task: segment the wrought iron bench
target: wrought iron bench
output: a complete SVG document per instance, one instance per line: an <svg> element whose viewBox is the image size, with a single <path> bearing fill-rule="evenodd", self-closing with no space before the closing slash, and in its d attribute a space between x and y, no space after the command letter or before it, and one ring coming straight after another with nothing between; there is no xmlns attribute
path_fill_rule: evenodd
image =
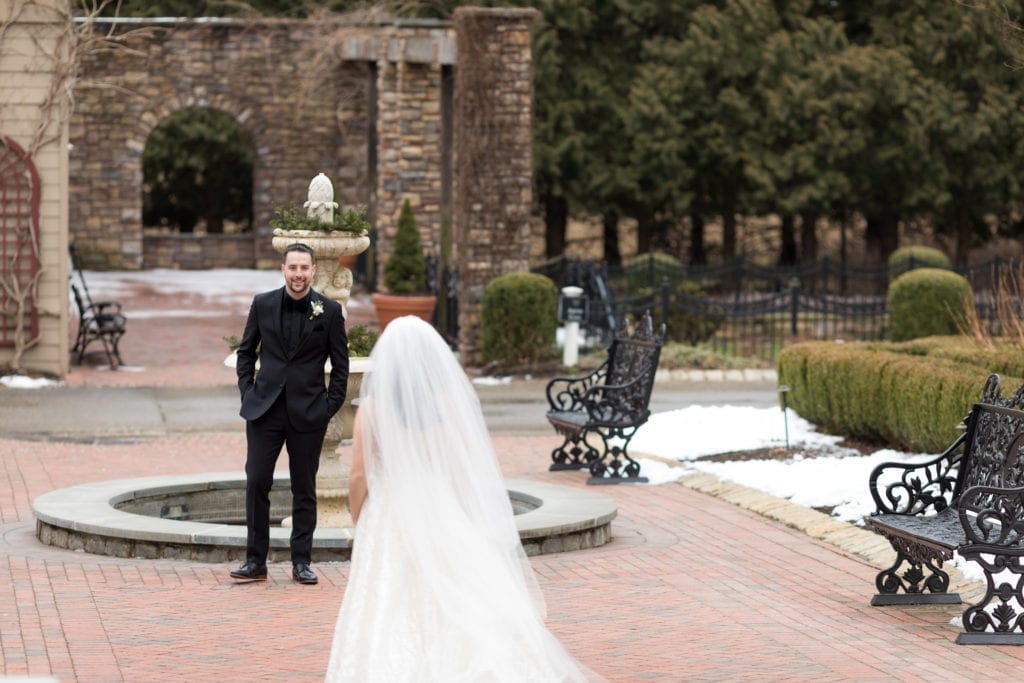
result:
<svg viewBox="0 0 1024 683"><path fill-rule="evenodd" d="M70 244L69 251L72 267L77 276L82 290L72 281L70 285L79 315L78 331L72 352L78 352L77 363L82 364L87 346L92 342L98 340L102 344L111 368L116 368L123 364L119 349L119 343L126 330L126 318L122 311L122 305L115 301L92 302L77 256L74 244Z"/></svg>
<svg viewBox="0 0 1024 683"><path fill-rule="evenodd" d="M551 470L581 469L589 468L591 475L587 483L595 484L648 481L640 473L640 465L628 455L627 447L636 430L649 419L649 403L665 333L665 325L655 336L649 312L637 323L631 335L623 323L614 337L606 359L596 370L583 377L558 377L551 380L546 387L549 409L546 416L558 434L564 437L563 444L553 450ZM590 435L595 435L601 439L600 449L588 441Z"/></svg>
<svg viewBox="0 0 1024 683"><path fill-rule="evenodd" d="M986 592L979 602L965 609L962 620L965 631L956 638L959 644L1024 644L1024 564L1024 457L1024 386L1008 399L1001 396L999 376L989 376L981 399L965 419L966 431L939 457L917 464L883 463L870 476L869 487L877 509L867 520L868 527L887 538L897 553L896 563L876 575L877 593L871 605L961 603L959 594L948 592L949 576L941 567L955 553L980 565L986 577Z"/></svg>

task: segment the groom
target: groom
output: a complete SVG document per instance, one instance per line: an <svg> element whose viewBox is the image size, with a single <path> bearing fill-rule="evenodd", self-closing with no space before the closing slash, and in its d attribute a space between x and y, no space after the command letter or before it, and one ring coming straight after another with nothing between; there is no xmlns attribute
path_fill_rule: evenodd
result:
<svg viewBox="0 0 1024 683"><path fill-rule="evenodd" d="M320 453L329 419L339 410L345 397L348 374L347 340L341 306L310 288L316 271L315 255L308 246L295 243L284 249L282 268L285 287L258 295L253 300L238 351L236 367L241 398L241 416L246 419L247 452L246 477L247 560L230 575L243 582L267 579L266 561L269 550L270 494L276 462L283 446L287 446L292 496L291 556L294 581L305 584L317 584L317 576L310 568L313 535L316 524L316 479ZM331 365L329 388L324 382L325 361L329 358Z"/></svg>

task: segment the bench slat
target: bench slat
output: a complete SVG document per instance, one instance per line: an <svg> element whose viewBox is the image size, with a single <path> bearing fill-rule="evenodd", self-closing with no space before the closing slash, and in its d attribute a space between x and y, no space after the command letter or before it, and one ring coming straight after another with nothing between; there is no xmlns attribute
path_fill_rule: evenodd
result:
<svg viewBox="0 0 1024 683"><path fill-rule="evenodd" d="M944 556L951 556L953 550L965 542L966 537L959 519L959 512L953 508L948 508L941 513L926 516L914 515L886 514L872 516L866 519L866 524L874 530L887 537L896 537L910 539L939 551Z"/></svg>

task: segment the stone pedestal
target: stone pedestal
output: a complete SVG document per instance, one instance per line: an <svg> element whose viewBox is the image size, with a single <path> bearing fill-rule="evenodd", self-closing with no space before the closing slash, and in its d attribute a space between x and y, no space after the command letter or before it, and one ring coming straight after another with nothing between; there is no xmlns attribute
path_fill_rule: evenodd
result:
<svg viewBox="0 0 1024 683"><path fill-rule="evenodd" d="M338 450L343 442L350 441L353 435L355 408L352 401L358 398L364 373L369 369L369 358L351 358L345 401L340 410L330 421L321 451L319 468L317 478L318 526L333 528L344 528L354 526L347 504L349 495L349 466L341 462Z"/></svg>

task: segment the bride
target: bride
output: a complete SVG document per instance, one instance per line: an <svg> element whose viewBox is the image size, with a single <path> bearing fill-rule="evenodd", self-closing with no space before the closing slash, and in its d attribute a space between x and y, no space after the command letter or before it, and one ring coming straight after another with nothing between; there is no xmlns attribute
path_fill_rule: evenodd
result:
<svg viewBox="0 0 1024 683"><path fill-rule="evenodd" d="M581 681L589 678L544 625L545 605L521 546L510 502L484 422L476 394L448 347L430 325L410 316L391 321L372 351L373 370L365 376L354 430L350 498L356 531L350 576L335 631L326 680L369 682Z"/></svg>

